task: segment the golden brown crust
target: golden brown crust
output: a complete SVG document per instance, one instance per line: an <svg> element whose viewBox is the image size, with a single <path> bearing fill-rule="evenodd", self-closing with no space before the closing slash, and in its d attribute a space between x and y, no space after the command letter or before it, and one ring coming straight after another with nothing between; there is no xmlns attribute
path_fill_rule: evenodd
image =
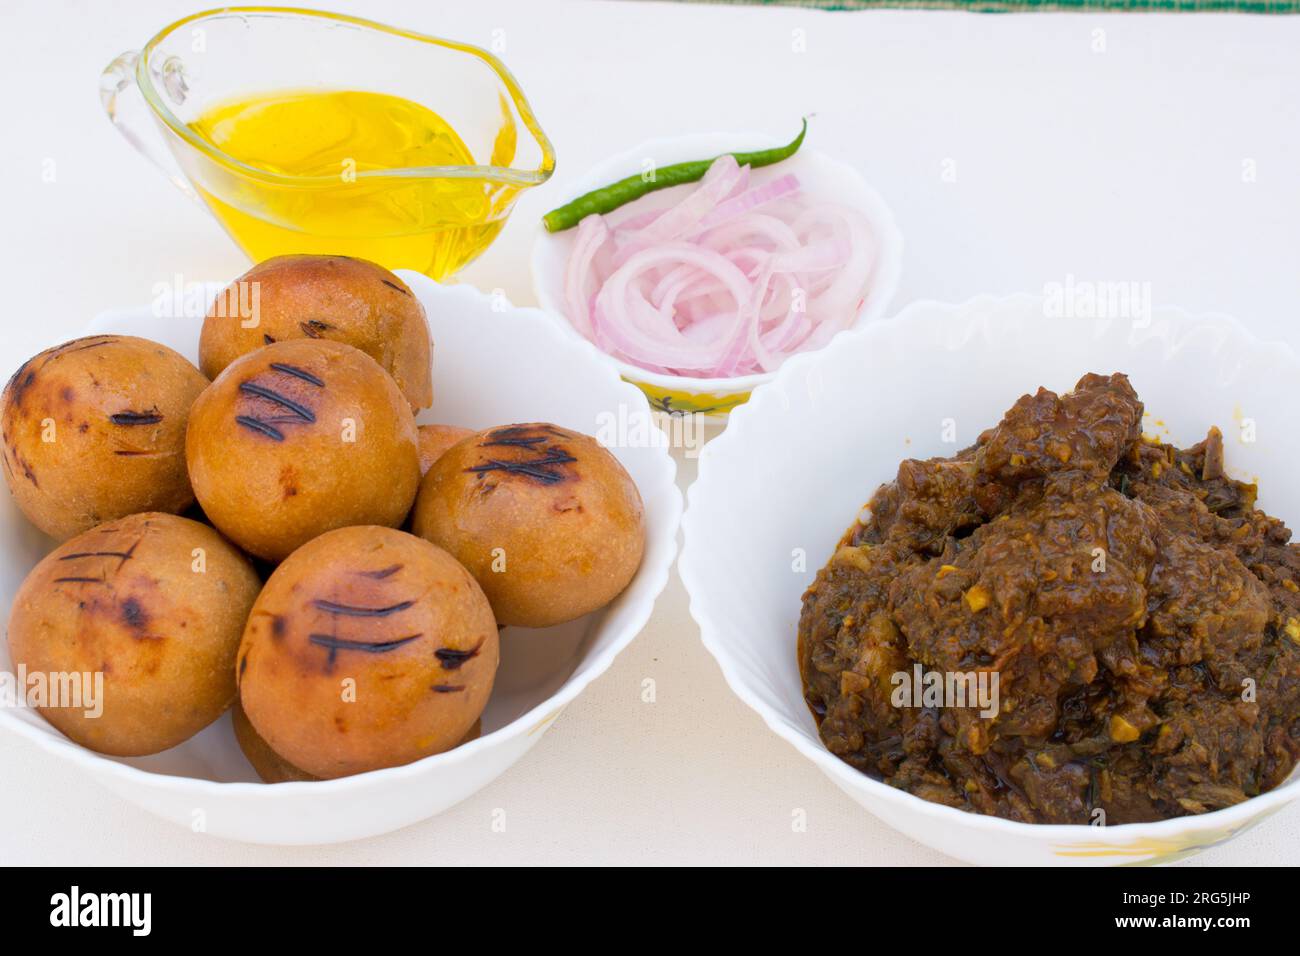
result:
<svg viewBox="0 0 1300 956"><path fill-rule="evenodd" d="M271 748L252 725L237 699L232 709L231 719L236 740L241 750L263 782L268 783L315 781L319 779L292 765Z"/></svg>
<svg viewBox="0 0 1300 956"><path fill-rule="evenodd" d="M410 509L420 479L415 425L409 409L390 377L368 355L341 343L303 339L275 344L244 356L228 367L194 404L186 445L190 475L198 501L215 526L251 554L277 561L310 539L332 528L361 524L399 525Z"/></svg>
<svg viewBox="0 0 1300 956"><path fill-rule="evenodd" d="M232 724L238 745L263 782L270 783L316 781L320 779L294 766L272 750L248 719L240 703L236 701L232 709ZM481 734L482 720L475 721L471 728L457 745L462 745L478 738Z"/></svg>
<svg viewBox="0 0 1300 956"><path fill-rule="evenodd" d="M409 287L397 276L373 262L344 256L290 255L265 260L234 281L215 301L205 319L200 340L200 367L213 379L237 358L273 342L307 338L339 341L361 349L390 374L414 411L432 404L430 335L424 309ZM256 303L256 325L251 313Z"/></svg>
<svg viewBox="0 0 1300 956"><path fill-rule="evenodd" d="M607 605L628 585L640 564L645 544L644 508L634 482L616 458L591 437L549 424L535 423L487 429L453 447L441 456L422 481L413 517L413 531L446 549L470 570L486 592L500 624L543 628L570 620Z"/></svg>
<svg viewBox="0 0 1300 956"><path fill-rule="evenodd" d="M197 522L168 514L145 512L102 525L62 544L36 566L16 594L9 620L9 647L15 667L24 665L28 674L102 674L102 715L86 716L87 707L46 707L41 712L49 722L77 743L99 752L120 755L146 755L178 745L219 717L235 698L235 658L245 620L261 585L250 563L214 530Z"/></svg>
<svg viewBox="0 0 1300 956"><path fill-rule="evenodd" d="M130 336L104 335L78 339L40 353L17 369L4 390L0 415L5 476L18 506L39 529L61 541L103 522L141 511L181 512L194 501L184 463L184 439L190 406L209 382L179 354L159 344Z"/></svg>
<svg viewBox="0 0 1300 956"><path fill-rule="evenodd" d="M499 657L498 631L488 603L472 576L446 552L412 535L386 528L367 526L338 529L316 538L290 556L271 576L249 617L239 654L240 697L249 719L270 748L294 766L317 777L331 778L404 764L457 746L480 716L491 692Z"/></svg>
<svg viewBox="0 0 1300 956"><path fill-rule="evenodd" d="M473 430L451 425L427 424L418 426L418 438L421 476L425 475L436 460L449 449L460 441L474 434Z"/></svg>

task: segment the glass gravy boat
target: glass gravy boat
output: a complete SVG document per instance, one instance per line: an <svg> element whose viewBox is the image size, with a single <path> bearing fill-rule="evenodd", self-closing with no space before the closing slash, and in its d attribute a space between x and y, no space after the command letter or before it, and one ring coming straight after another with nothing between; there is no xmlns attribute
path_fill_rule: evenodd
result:
<svg viewBox="0 0 1300 956"><path fill-rule="evenodd" d="M156 162L179 188L208 207L235 241L255 261L286 253L342 254L371 259L390 269L409 268L442 280L479 255L498 235L522 190L546 182L554 169L554 152L515 80L498 58L484 50L351 17L302 9L247 7L214 10L189 16L163 29L140 50L122 54L107 67L101 81L101 100L110 119L137 150ZM323 175L291 175L247 163L224 151L194 125L213 107L268 93L350 91L393 95L431 109L463 144L466 164L401 168L347 169Z"/></svg>

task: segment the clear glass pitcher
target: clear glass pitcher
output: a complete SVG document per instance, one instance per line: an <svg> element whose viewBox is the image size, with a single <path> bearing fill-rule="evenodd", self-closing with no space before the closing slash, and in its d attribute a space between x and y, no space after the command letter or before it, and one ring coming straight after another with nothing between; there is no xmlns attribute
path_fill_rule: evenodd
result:
<svg viewBox="0 0 1300 956"><path fill-rule="evenodd" d="M161 30L143 49L118 56L104 71L100 93L107 115L136 149L157 163L179 188L206 206L254 261L285 253L343 254L370 259L391 269L410 268L442 280L482 253L499 233L523 189L545 182L554 169L554 153L516 81L499 59L485 50L346 16L299 9L251 7L214 10L189 16ZM296 175L246 162L222 150L195 124L215 107L249 97L285 92L357 91L397 96L434 111L463 143L464 164L397 168L347 168L319 175Z"/></svg>

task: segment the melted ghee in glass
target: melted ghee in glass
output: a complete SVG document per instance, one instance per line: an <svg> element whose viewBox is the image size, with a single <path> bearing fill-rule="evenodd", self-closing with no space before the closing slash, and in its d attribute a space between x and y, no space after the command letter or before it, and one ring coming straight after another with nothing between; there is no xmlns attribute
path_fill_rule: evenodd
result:
<svg viewBox="0 0 1300 956"><path fill-rule="evenodd" d="M455 130L432 110L404 98L371 92L337 91L333 92L282 92L257 95L212 107L191 128L218 149L248 166L295 179L273 184L216 162L194 181L220 221L254 261L289 253L343 254L369 259L390 269L410 268L441 280L480 254L498 234L521 187L471 175L461 177L382 174L386 170L474 166L477 161ZM516 132L510 112L504 108L491 155L480 163L508 168L515 154Z"/></svg>

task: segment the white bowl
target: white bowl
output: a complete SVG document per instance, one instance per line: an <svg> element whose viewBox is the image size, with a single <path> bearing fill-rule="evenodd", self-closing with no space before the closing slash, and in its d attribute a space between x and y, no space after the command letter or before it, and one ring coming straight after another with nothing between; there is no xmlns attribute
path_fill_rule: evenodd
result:
<svg viewBox="0 0 1300 956"><path fill-rule="evenodd" d="M1257 341L1227 316L1192 316L1175 309L1156 309L1147 329L1129 321L1046 318L1041 299L1025 296L1006 299L979 297L961 305L914 303L894 318L846 335L821 352L795 357L730 418L727 430L701 451L698 479L689 491L680 571L704 639L736 694L859 803L896 829L939 851L975 863L1046 864L1106 864L1167 861L1230 839L1300 795L1300 773L1276 789L1228 809L1152 823L1098 827L1022 824L931 803L861 774L824 748L802 694L794 647L802 593L877 486L894 478L900 459L950 455L995 423L1019 396L1041 385L1067 391L1084 372L1126 371L1149 412L1148 429L1184 447L1202 439L1212 423L1223 427L1229 472L1260 483L1260 507L1298 527L1300 523L1300 406L1291 391L1300 376L1300 362L1287 346ZM1243 444L1237 422L1253 418L1259 441ZM956 444L941 441L944 419L956 419ZM799 548L806 552L806 571L792 571Z"/></svg>
<svg viewBox="0 0 1300 956"><path fill-rule="evenodd" d="M128 800L174 822L226 838L269 844L315 844L340 842L388 832L439 813L486 785L518 760L589 683L604 672L643 627L669 576L682 504L673 461L663 444L636 440L641 433L628 428L630 440L610 447L636 481L644 502L648 535L643 563L628 589L608 607L575 622L542 631L510 628L503 631L501 663L480 738L449 752L400 767L324 782L262 785L238 750L227 715L183 745L147 758L119 759L96 754L67 740L31 709L0 709L0 723L67 761ZM562 335L537 309L518 309L467 286L440 286L420 274L403 272L402 276L426 308L434 341L435 406L420 419L478 428L523 421L549 421L591 434L618 437L609 417L650 421L646 398L595 357L595 348ZM0 582L6 617L13 595L30 568L52 545L33 530L5 494L0 509ZM142 308L101 315L86 333L121 332L158 340L195 360L200 323L194 319L161 319ZM0 642L0 668L10 669L7 642Z"/></svg>
<svg viewBox="0 0 1300 956"><path fill-rule="evenodd" d="M807 192L820 198L831 198L861 212L871 225L879 249L871 285L854 322L855 328L882 316L898 287L902 263L903 239L887 204L853 167L804 144L793 157L773 165L753 170L751 182L759 184L788 173L796 174ZM644 170L649 162L657 168L674 163L701 159L736 150L763 149L781 144L769 134L736 132L701 134L651 140L600 163L579 179L567 181L554 197L552 206L559 206L593 190ZM601 353L626 379L640 386L661 411L696 411L719 416L746 400L753 388L772 379L774 372L724 378L697 378L656 373ZM573 336L583 338L566 318L564 271L576 236L576 228L552 234L539 223L531 260L533 286L539 304ZM657 191L638 201L638 209L656 209L672 205L694 186L690 184Z"/></svg>

